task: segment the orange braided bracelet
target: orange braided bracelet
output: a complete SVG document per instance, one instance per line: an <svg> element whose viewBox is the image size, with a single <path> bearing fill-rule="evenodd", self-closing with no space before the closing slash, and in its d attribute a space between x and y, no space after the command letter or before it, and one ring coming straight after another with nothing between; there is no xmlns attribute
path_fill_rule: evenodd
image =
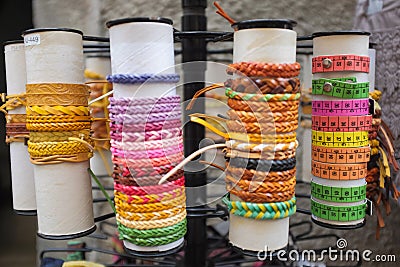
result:
<svg viewBox="0 0 400 267"><path fill-rule="evenodd" d="M231 109L227 111L227 115L233 120L238 120L242 122L260 122L258 123L266 122L271 123L272 121L277 122L288 122L297 121L298 119L298 112L296 111L274 112L251 112Z"/></svg>
<svg viewBox="0 0 400 267"><path fill-rule="evenodd" d="M297 120L290 122L261 123L257 122L251 122L247 123L235 120L227 120L226 123L229 130L237 132L253 133L262 134L274 132L279 133L285 133L292 132L296 130L298 126L298 122Z"/></svg>
<svg viewBox="0 0 400 267"><path fill-rule="evenodd" d="M243 190L252 193L274 193L285 192L290 190L294 190L296 182L296 178L294 177L286 181L279 181L275 182L263 181L252 180L240 179L235 178L229 175L226 175L225 181L239 187Z"/></svg>
<svg viewBox="0 0 400 267"><path fill-rule="evenodd" d="M236 195L237 196L242 200L246 202L259 203L264 203L279 202L286 201L290 199L294 196L295 191L294 189L283 192L273 193L252 193L242 190L238 189L233 185L229 183L226 184L226 189L232 194Z"/></svg>
<svg viewBox="0 0 400 267"><path fill-rule="evenodd" d="M227 174L228 174L234 177L240 177L240 179L251 180L263 182L263 181L274 182L285 181L289 180L294 177L294 176L296 172L296 168L284 171L270 171L268 172L258 171L251 169L239 168L228 165L226 169Z"/></svg>
<svg viewBox="0 0 400 267"><path fill-rule="evenodd" d="M229 148L225 148L226 153L225 156L230 158L239 157L246 158L265 159L284 160L286 159L295 157L296 151L295 149L291 150L279 151L272 151L252 152L248 152L237 150L233 150Z"/></svg>
<svg viewBox="0 0 400 267"><path fill-rule="evenodd" d="M238 92L249 93L271 94L292 93L296 93L300 91L300 80L297 78L257 78L242 77L234 79L228 79L225 83L225 87L229 87Z"/></svg>
<svg viewBox="0 0 400 267"><path fill-rule="evenodd" d="M291 64L284 63L280 64L267 63L245 62L234 63L229 65L227 71L228 74L234 74L244 75L250 77L273 77L288 78L298 76L300 73L301 66L298 62Z"/></svg>
<svg viewBox="0 0 400 267"><path fill-rule="evenodd" d="M238 111L257 112L273 112L277 111L281 112L286 111L297 111L299 106L299 101L295 100L282 101L272 102L264 102L250 101L246 101L230 98L229 98L227 102L228 106L233 109Z"/></svg>

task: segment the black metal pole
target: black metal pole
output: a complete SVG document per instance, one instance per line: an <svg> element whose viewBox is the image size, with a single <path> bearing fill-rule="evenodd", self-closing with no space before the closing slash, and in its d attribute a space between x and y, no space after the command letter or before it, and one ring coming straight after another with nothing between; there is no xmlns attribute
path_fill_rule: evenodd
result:
<svg viewBox="0 0 400 267"><path fill-rule="evenodd" d="M204 38L193 38L189 37L182 40L182 62L204 61L201 63L190 64L183 67L184 73L184 100L190 100L197 91L204 87L204 82L206 66L205 62L207 58L206 46L206 42ZM206 266L207 246L206 218L188 218L187 233L186 237L187 243L185 253L184 265L188 267L201 267ZM182 31L207 31L207 19L205 15L205 11L207 4L207 0L182 0L183 15L182 18ZM205 171L199 171L197 172L185 172L187 192L187 202L188 206L193 206L197 203L205 203L206 199L206 192L205 187L207 180ZM194 123L190 122L184 126L184 144L186 156L197 150L200 142L204 137L204 127ZM196 112L205 113L204 101L197 101L194 107L190 113ZM188 121L187 113L185 113L185 121ZM196 187L196 191L190 188ZM198 190L200 186L202 189Z"/></svg>

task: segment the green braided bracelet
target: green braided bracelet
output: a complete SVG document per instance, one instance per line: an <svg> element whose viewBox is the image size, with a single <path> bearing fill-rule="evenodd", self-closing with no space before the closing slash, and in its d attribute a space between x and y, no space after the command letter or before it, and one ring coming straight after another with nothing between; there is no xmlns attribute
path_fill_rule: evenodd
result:
<svg viewBox="0 0 400 267"><path fill-rule="evenodd" d="M178 223L170 226L159 228L155 228L151 229L141 230L133 228L126 227L126 226L117 221L118 228L120 233L124 234L126 236L133 236L144 239L148 238L161 237L167 236L173 233L179 232L182 228L186 228L186 218Z"/></svg>
<svg viewBox="0 0 400 267"><path fill-rule="evenodd" d="M158 246L168 244L178 240L183 237L186 233L186 219L175 225L168 227L145 230L140 231L136 229L131 229L126 227L121 224L118 224L119 234L119 238L140 246ZM165 231L163 236L154 236L156 235L151 236L150 233L152 231L162 229L166 228L174 228L173 230ZM136 236L132 234L130 230L136 230L132 232L147 232L143 235L138 235Z"/></svg>
<svg viewBox="0 0 400 267"><path fill-rule="evenodd" d="M292 94L259 94L243 93L237 92L228 87L226 87L225 95L229 97L229 98L241 100L246 101L253 101L266 102L281 101L298 100L300 97L300 93Z"/></svg>
<svg viewBox="0 0 400 267"><path fill-rule="evenodd" d="M271 203L256 203L236 201L230 201L229 194L222 199L223 203L227 206L230 213L239 216L259 220L268 220L279 219L291 216L296 212L296 198L294 197L288 201Z"/></svg>

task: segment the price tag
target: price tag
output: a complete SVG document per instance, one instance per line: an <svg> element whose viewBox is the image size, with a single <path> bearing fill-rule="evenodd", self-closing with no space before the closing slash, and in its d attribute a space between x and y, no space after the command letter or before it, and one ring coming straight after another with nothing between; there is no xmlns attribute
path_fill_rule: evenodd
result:
<svg viewBox="0 0 400 267"><path fill-rule="evenodd" d="M40 35L38 34L33 34L31 35L25 36L24 38L24 42L25 46L39 45L40 43Z"/></svg>

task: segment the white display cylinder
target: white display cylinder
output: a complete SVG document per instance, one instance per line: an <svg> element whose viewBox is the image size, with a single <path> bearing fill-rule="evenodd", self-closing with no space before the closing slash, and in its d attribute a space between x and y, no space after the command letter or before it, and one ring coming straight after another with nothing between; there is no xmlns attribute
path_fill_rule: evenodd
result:
<svg viewBox="0 0 400 267"><path fill-rule="evenodd" d="M36 203L33 166L30 162L27 147L23 142L11 142L10 147L11 177L12 183L13 207L17 214L26 215L36 215ZM5 58L5 63L7 90L8 95L19 94L25 93L26 78L25 57L24 46L23 39L19 41L13 41L6 43L4 48ZM8 111L9 114L26 114L26 108L24 106Z"/></svg>
<svg viewBox="0 0 400 267"><path fill-rule="evenodd" d="M137 19L121 19L108 22L110 37L110 44L112 63L112 74L166 74L175 73L173 31L172 22L167 19L151 20L145 19L141 21ZM116 83L113 88L115 98L136 96L135 97L161 96L176 95L175 86L170 83L120 84Z"/></svg>
<svg viewBox="0 0 400 267"><path fill-rule="evenodd" d="M111 154L110 150L102 149L101 153L103 153L103 158L98 151L94 151L93 157L90 160L90 165L93 172L96 176L108 176L108 170L113 170L113 165L111 159ZM109 56L87 56L86 59L86 69L92 71L105 77L111 73L111 62ZM97 117L104 117L104 113L100 114L100 112ZM108 167L107 169L106 164Z"/></svg>
<svg viewBox="0 0 400 267"><path fill-rule="evenodd" d="M365 32L344 31L342 32L329 32L313 33L313 57L324 56L347 55L369 56L369 33ZM355 71L334 71L332 72L313 73L313 79L328 78L335 78L356 77L358 82L369 82L370 73ZM340 221L326 220L313 215L312 216L313 220L329 227L331 226L341 228L345 228L349 226L353 226L355 227L362 226L365 219L344 222ZM353 181L334 181L327 179L322 179L317 177L313 177L313 181L319 180L318 183L329 186L348 187L365 184L365 179L360 179ZM329 202L317 199L316 201L327 205L338 206L349 206L358 205L365 202L365 201L351 203ZM334 97L322 95L313 95L313 100L341 100L341 99Z"/></svg>
<svg viewBox="0 0 400 267"><path fill-rule="evenodd" d="M92 205L92 195L90 178L87 170L89 166L89 160L83 162L71 163L64 163L45 165L35 165L34 170L37 202L38 224L38 234L44 238L57 239L78 237L89 233L95 230ZM27 73L27 84L50 83L84 84L84 66L82 36L80 31L68 29L33 29L24 32L25 50Z"/></svg>
<svg viewBox="0 0 400 267"><path fill-rule="evenodd" d="M296 63L296 32L291 29L295 22L286 20L256 20L240 22L233 27L237 29L234 34L233 62L262 62L279 64L282 63ZM289 217L276 220L254 220L231 214L230 219L229 240L235 246L245 250L258 251L273 251L284 248L288 244L289 224ZM232 201L241 200L231 194Z"/></svg>
<svg viewBox="0 0 400 267"><path fill-rule="evenodd" d="M127 18L110 21L106 24L109 29L110 37L110 45L112 74L175 74L175 68L172 20L163 18ZM167 83L122 84L114 82L113 86L114 98L131 97L160 97L176 95L175 84ZM139 246L131 243L125 240L123 242L125 247L130 250L143 252L166 251L173 249L183 244L184 237L172 243L153 247Z"/></svg>
<svg viewBox="0 0 400 267"><path fill-rule="evenodd" d="M372 48L371 47L368 51L370 52L368 54L370 58L370 63L369 76L370 88L369 86L370 92L373 92L375 89L375 76L376 54L376 50Z"/></svg>

